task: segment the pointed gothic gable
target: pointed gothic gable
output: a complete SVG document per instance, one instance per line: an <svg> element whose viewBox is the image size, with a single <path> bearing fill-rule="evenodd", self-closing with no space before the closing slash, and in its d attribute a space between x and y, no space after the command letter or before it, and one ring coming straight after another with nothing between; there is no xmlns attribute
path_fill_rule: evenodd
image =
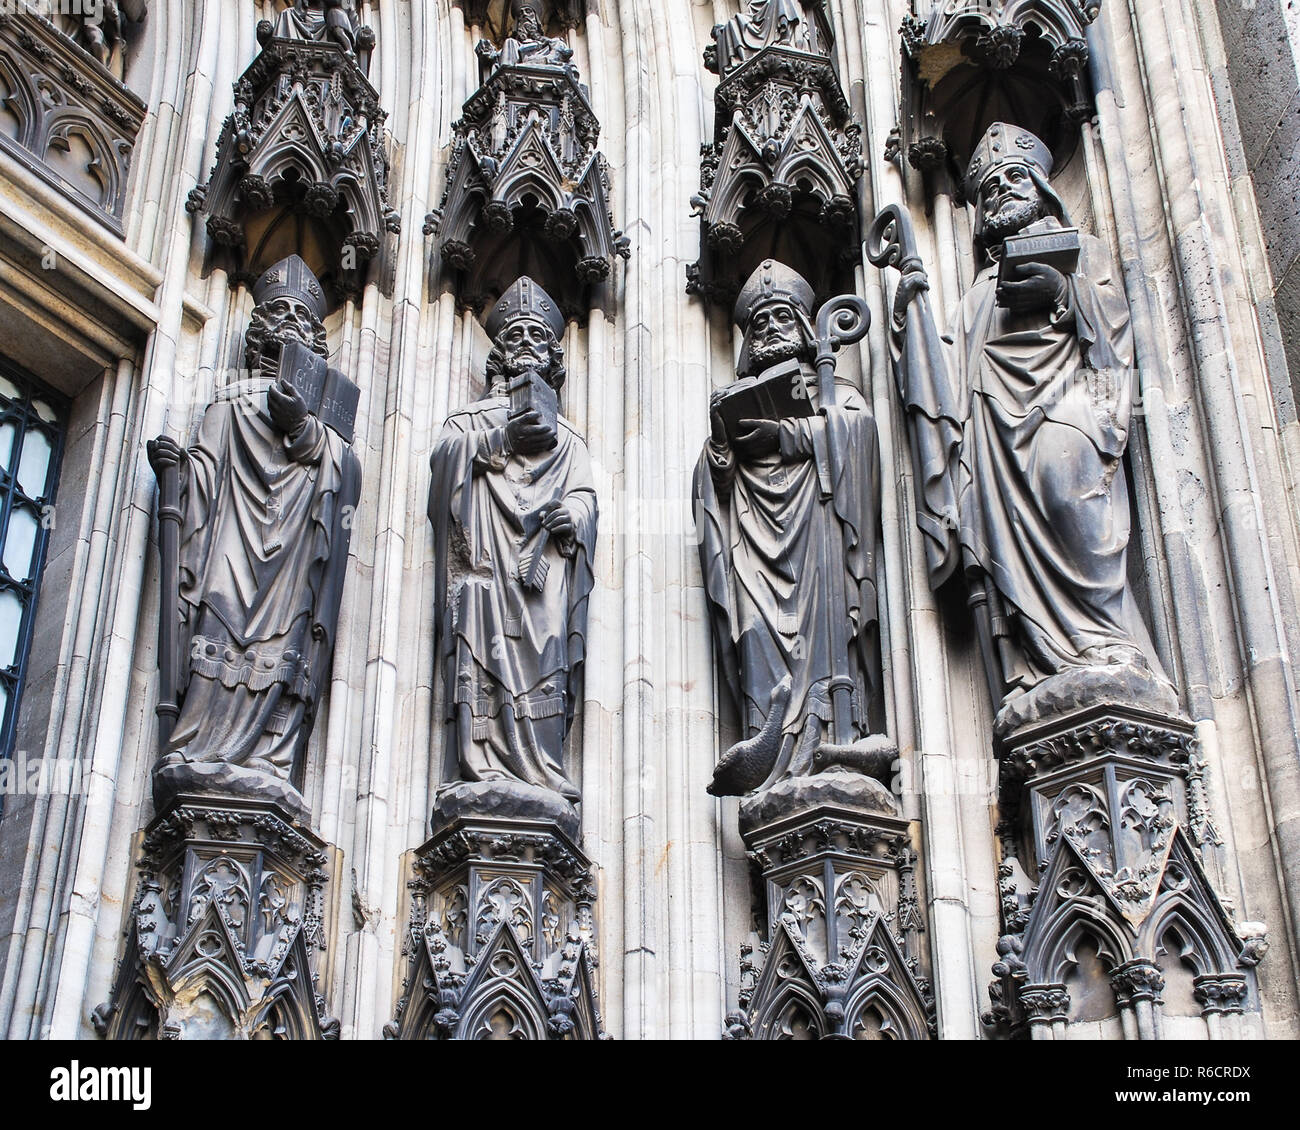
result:
<svg viewBox="0 0 1300 1130"><path fill-rule="evenodd" d="M335 299L359 293L373 273L371 262L380 256L389 235L400 232L400 217L389 201L384 111L358 60L333 42L267 38L262 51L235 85L235 109L222 128L216 162L207 183L192 191L186 210L204 218L211 244L204 268L227 270L232 284L251 281L280 254L278 244L266 245L267 216L290 215L311 229L312 239L299 239L296 247Z"/></svg>
<svg viewBox="0 0 1300 1130"><path fill-rule="evenodd" d="M1235 923L1210 883L1196 850L1181 826L1176 829L1149 913L1141 924L1137 948L1142 954L1154 954L1161 943L1166 929L1174 921L1184 924L1194 944L1188 955L1202 975L1230 974L1252 967L1256 961Z"/></svg>
<svg viewBox="0 0 1300 1130"><path fill-rule="evenodd" d="M1173 928L1184 945L1178 956L1192 967L1208 1001L1217 993L1231 998L1223 1010L1237 1009L1249 990L1246 975L1262 954L1260 939L1242 937L1208 880L1198 855L1181 826L1175 826L1154 883L1155 893L1144 915L1136 917L1129 902L1117 897L1073 839L1061 837L1045 869L1022 935L1004 938L998 947L1003 959L993 967L997 980L990 991L995 1007L985 1024L1008 1026L1013 1033L1023 1025L1027 1015L1064 1018L1071 1002L1065 986L1079 943L1088 938L1111 979L1117 1001L1133 1000L1135 992L1157 1000L1163 983L1158 970L1166 932Z"/></svg>
<svg viewBox="0 0 1300 1130"><path fill-rule="evenodd" d="M572 65L496 65L467 103L457 124L445 189L438 207L426 217L425 235L435 235L441 273L462 307L479 312L521 274L532 276L556 299L566 316L583 320L598 294L594 288L609 277L614 258L630 256L630 242L615 228L609 205L609 175L596 145L601 127Z"/></svg>
<svg viewBox="0 0 1300 1130"><path fill-rule="evenodd" d="M500 921L466 976L460 999L460 1019L455 1031L455 1039L472 1040L496 1037L542 1040L547 1038L548 1002L546 990L532 965L532 957L520 942L513 927L508 921ZM509 1017L512 1025L501 1032L499 1014Z"/></svg>
<svg viewBox="0 0 1300 1130"><path fill-rule="evenodd" d="M852 189L852 185L833 177L833 173L842 163L842 157L828 128L816 111L810 98L805 95L795 113L787 136L779 151L772 176L774 181L791 185L798 185L801 175L811 177L814 194L821 197L824 204L837 195L847 195Z"/></svg>
<svg viewBox="0 0 1300 1130"><path fill-rule="evenodd" d="M493 187L492 200L501 202L512 209L521 205L523 195L529 191L540 194L539 199L543 207L553 211L568 204L571 196L565 190L566 174L547 141L541 120L536 115L530 115L515 144L500 163Z"/></svg>
<svg viewBox="0 0 1300 1130"><path fill-rule="evenodd" d="M805 1026L811 1038L855 1038L859 1030L872 1031L879 1024L879 1033L890 1039L927 1039L931 1033L933 1007L879 913L874 914L842 961L820 966L810 953L802 934L789 914L780 918L751 997L742 1003L753 1039L796 1039L791 1020Z"/></svg>
<svg viewBox="0 0 1300 1130"><path fill-rule="evenodd" d="M100 1035L110 1039L137 1038L149 1031L164 1038L207 1037L215 1023L232 1038L250 1038L262 1032L276 1039L337 1039L337 1024L324 1017L323 1002L314 992L309 954L303 930L297 923L277 947L273 962L257 962L248 957L235 924L215 900L210 900L169 953L159 953L142 946L138 922L131 924L126 953L118 972L112 998L116 1004L95 1009L94 1023ZM210 1015L195 1017L196 1003Z"/></svg>
<svg viewBox="0 0 1300 1130"><path fill-rule="evenodd" d="M1092 862L1071 839L1063 837L1042 878L1023 936L1022 955L1031 984L1056 981L1060 951L1075 925L1097 930L1113 941L1117 964L1154 956L1165 923L1178 914L1195 923L1199 949L1198 960L1206 973L1234 973L1243 952L1243 942L1226 910L1210 885L1194 848L1180 826L1174 829L1144 914L1135 917L1131 904L1116 896L1111 884L1096 875Z"/></svg>
<svg viewBox="0 0 1300 1130"><path fill-rule="evenodd" d="M498 920L473 961L455 962L466 966L466 972L455 972L441 928L433 921L416 935L404 990L395 1018L384 1030L385 1038L411 1040L438 1038L461 1040L496 1038L539 1040L571 1038L584 1041L603 1038L587 946L571 936L562 953L556 977L542 979L529 946L523 945L510 921Z"/></svg>
<svg viewBox="0 0 1300 1130"><path fill-rule="evenodd" d="M1092 871L1076 844L1068 838L1062 838L1040 882L1023 936L1022 957L1030 984L1055 983L1063 950L1079 928L1088 930L1108 944L1115 965L1133 960L1132 930L1123 915L1123 910Z"/></svg>

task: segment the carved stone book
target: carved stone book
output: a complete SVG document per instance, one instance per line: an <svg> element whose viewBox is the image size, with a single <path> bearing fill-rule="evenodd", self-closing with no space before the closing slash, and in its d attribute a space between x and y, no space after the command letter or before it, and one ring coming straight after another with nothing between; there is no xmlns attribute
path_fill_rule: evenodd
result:
<svg viewBox="0 0 1300 1130"><path fill-rule="evenodd" d="M326 360L299 342L289 340L282 348L279 364L279 373L301 396L309 409L321 422L335 431L348 443L352 443L360 389L338 370L328 366Z"/></svg>
<svg viewBox="0 0 1300 1130"><path fill-rule="evenodd" d="M1001 264L1001 272L1012 266L1019 266L1029 263L1040 263L1054 268L1064 274L1072 274L1077 270L1081 252L1080 232L1077 228L1044 227L1040 224L1034 224L1020 233L1006 238Z"/></svg>
<svg viewBox="0 0 1300 1130"><path fill-rule="evenodd" d="M747 430L740 427L741 420L757 419L772 420L809 417L815 414L803 372L798 362L792 360L774 366L758 376L737 380L724 391L717 404L729 442L734 442L737 435Z"/></svg>
<svg viewBox="0 0 1300 1130"><path fill-rule="evenodd" d="M549 447L553 449L558 441L558 398L554 389L535 371L529 371L516 378L509 387L511 403L509 416L513 419L529 411L536 411L541 418L541 423L549 429L553 437Z"/></svg>

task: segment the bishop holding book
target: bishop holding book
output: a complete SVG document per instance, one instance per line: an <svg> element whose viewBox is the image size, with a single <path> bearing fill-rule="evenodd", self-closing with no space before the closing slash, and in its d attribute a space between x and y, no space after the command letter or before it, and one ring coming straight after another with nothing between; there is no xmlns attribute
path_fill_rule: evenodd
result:
<svg viewBox="0 0 1300 1130"><path fill-rule="evenodd" d="M711 433L695 473L694 498L706 592L715 633L721 681L735 699L743 737L720 761L710 791L718 795L739 795L816 772L870 734L877 675L875 558L879 487L876 423L860 393L846 380L819 381L811 365L819 351L810 284L787 266L769 259L760 265L739 294L734 318L745 333L737 381L712 396Z"/></svg>

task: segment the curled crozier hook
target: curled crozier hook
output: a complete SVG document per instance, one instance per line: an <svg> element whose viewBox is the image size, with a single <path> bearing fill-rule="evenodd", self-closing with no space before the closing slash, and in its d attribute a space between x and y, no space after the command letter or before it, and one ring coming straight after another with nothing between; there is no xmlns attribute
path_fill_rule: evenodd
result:
<svg viewBox="0 0 1300 1130"><path fill-rule="evenodd" d="M893 266L901 270L909 260L919 260L915 237L909 213L902 205L892 204L880 210L866 236L866 253L871 262L879 268Z"/></svg>
<svg viewBox="0 0 1300 1130"><path fill-rule="evenodd" d="M846 345L854 344L865 336L870 326L870 311L865 301L856 295L846 294L827 300L817 314L817 330L819 357L827 355Z"/></svg>

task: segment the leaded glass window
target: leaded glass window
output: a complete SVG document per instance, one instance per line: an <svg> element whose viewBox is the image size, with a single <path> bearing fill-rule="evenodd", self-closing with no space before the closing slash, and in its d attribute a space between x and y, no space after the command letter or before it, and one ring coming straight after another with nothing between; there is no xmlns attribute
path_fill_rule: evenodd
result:
<svg viewBox="0 0 1300 1130"><path fill-rule="evenodd" d="M53 504L58 477L63 434L64 411L61 399L24 373L0 360L0 758L13 754L18 710L32 634L38 588L54 518Z"/></svg>

